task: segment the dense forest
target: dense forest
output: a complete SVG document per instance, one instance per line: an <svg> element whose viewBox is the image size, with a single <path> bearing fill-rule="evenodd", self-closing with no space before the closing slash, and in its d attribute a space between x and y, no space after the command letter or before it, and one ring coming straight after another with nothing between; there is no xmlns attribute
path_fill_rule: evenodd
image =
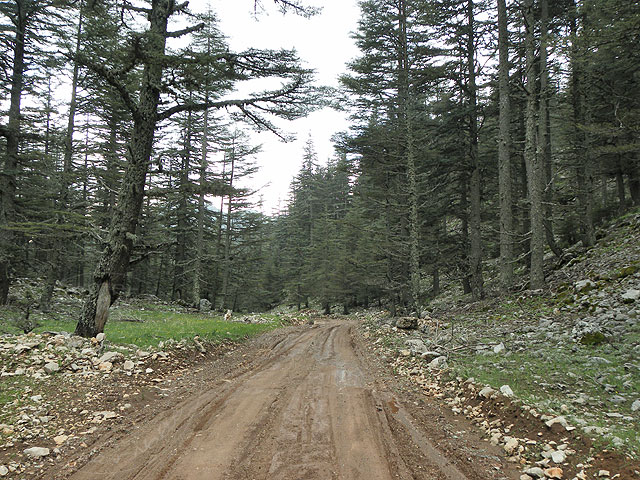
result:
<svg viewBox="0 0 640 480"><path fill-rule="evenodd" d="M380 304L395 314L417 312L449 285L477 300L486 295L489 284L501 291L545 287L545 262L564 262L566 248L579 242L587 249L595 243L597 225L640 201L640 4L627 0L363 0L354 38L360 51L341 78L339 92L319 87L294 51L254 49L231 52L212 12L195 14L176 0L130 1L74 0L13 0L0 3L3 25L0 44L2 111L0 130L0 305L13 301L10 290L15 278L37 279L40 288L33 306L48 311L56 283L87 288L87 297L76 332L89 337L103 329L111 306L120 295L151 295L200 307L205 299L217 309L266 310L284 304L299 307L318 304L327 312ZM252 144L248 128L278 132L273 118L295 119L328 105L349 110L352 128L335 136L335 157L325 162L314 153L313 132L301 154L302 168L291 185L287 206L276 215L264 215L245 179L255 174L259 146ZM281 87L237 98L235 87L246 80L277 78ZM310 16L315 12L298 3L281 0L273 7Z"/></svg>

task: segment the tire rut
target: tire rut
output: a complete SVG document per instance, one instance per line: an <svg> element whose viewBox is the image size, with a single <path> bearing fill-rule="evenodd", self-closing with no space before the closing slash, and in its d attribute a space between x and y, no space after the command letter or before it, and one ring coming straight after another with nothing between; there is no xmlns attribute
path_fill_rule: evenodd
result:
<svg viewBox="0 0 640 480"><path fill-rule="evenodd" d="M466 476L429 438L429 432L422 431L410 413L376 377L354 338L354 322L319 321L313 328L297 329L258 351L252 359L242 362L239 372L212 383L208 389L179 403L176 407L157 416L97 455L70 478L74 480L219 480L272 479L276 480L339 479L387 480L394 479L443 479L472 480L483 476Z"/></svg>

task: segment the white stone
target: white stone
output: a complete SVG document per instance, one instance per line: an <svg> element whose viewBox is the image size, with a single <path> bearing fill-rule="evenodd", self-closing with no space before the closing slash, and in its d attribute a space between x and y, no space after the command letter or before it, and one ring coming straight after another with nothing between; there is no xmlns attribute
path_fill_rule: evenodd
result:
<svg viewBox="0 0 640 480"><path fill-rule="evenodd" d="M35 402L41 402L42 400L42 396L40 395L33 395L35 396L31 396L30 399Z"/></svg>
<svg viewBox="0 0 640 480"><path fill-rule="evenodd" d="M3 477L9 474L9 470L6 466L2 465L0 465L0 476Z"/></svg>
<svg viewBox="0 0 640 480"><path fill-rule="evenodd" d="M593 281L586 279L588 280L584 280L576 282L574 286L576 291L576 292L580 292L590 290L596 287L596 285Z"/></svg>
<svg viewBox="0 0 640 480"><path fill-rule="evenodd" d="M57 362L50 362L44 365L44 370L47 374L51 374L55 372L59 371L60 368Z"/></svg>
<svg viewBox="0 0 640 480"><path fill-rule="evenodd" d="M124 370L129 371L133 370L133 369L135 365L131 360L126 360L123 366Z"/></svg>
<svg viewBox="0 0 640 480"><path fill-rule="evenodd" d="M544 478L545 474L543 469L539 467L533 467L528 469L524 471L524 473L534 478Z"/></svg>
<svg viewBox="0 0 640 480"><path fill-rule="evenodd" d="M518 440L512 437L507 440L507 441L504 446L504 450L509 454L513 454L517 448L518 446Z"/></svg>
<svg viewBox="0 0 640 480"><path fill-rule="evenodd" d="M566 459L566 455L565 452L558 450L551 452L551 458L553 462L559 464L563 463Z"/></svg>
<svg viewBox="0 0 640 480"><path fill-rule="evenodd" d="M545 422L547 426L547 427L551 428L553 425L557 423L561 425L566 428L568 427L568 423L564 416L559 416Z"/></svg>
<svg viewBox="0 0 640 480"><path fill-rule="evenodd" d="M621 296L622 299L624 303L631 303L640 300L640 290L634 289L630 289Z"/></svg>
<svg viewBox="0 0 640 480"><path fill-rule="evenodd" d="M504 396L508 397L512 397L514 396L514 392L512 390L509 385L504 385L500 387L500 391Z"/></svg>
<svg viewBox="0 0 640 480"><path fill-rule="evenodd" d="M634 413L635 412L639 410L640 410L640 399L639 399L635 401L634 401L631 407L631 409Z"/></svg>
<svg viewBox="0 0 640 480"><path fill-rule="evenodd" d="M107 362L116 363L124 358L122 354L118 352L111 351L105 353L99 358L98 362L101 363Z"/></svg>
<svg viewBox="0 0 640 480"><path fill-rule="evenodd" d="M487 386L480 390L479 395L480 396L487 399L492 397L495 392L496 391L492 388L488 386Z"/></svg>
<svg viewBox="0 0 640 480"><path fill-rule="evenodd" d="M105 334L101 332L96 335L96 340L99 342L103 342L105 339Z"/></svg>
<svg viewBox="0 0 640 480"><path fill-rule="evenodd" d="M48 448L42 447L32 447L24 450L24 454L25 454L30 457L35 458L39 458L47 456L50 454L50 450Z"/></svg>
<svg viewBox="0 0 640 480"><path fill-rule="evenodd" d="M61 445L65 443L69 437L66 435L60 435L53 438L53 439L56 444L57 445Z"/></svg>
<svg viewBox="0 0 640 480"><path fill-rule="evenodd" d="M501 342L501 343L493 347L493 352L496 354L500 354L505 352L506 350L505 344Z"/></svg>

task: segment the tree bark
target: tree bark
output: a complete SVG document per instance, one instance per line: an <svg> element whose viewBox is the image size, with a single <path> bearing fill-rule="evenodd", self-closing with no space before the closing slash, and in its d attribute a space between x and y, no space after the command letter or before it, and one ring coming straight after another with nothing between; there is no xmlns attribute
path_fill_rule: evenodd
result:
<svg viewBox="0 0 640 480"><path fill-rule="evenodd" d="M6 141L6 150L3 169L0 175L0 291L0 306L7 303L10 284L10 270L14 235L8 228L9 224L14 221L15 211L16 179L18 172L19 141L21 129L21 103L24 84L25 58L25 39L29 16L24 0L15 1L16 7L15 17L12 19L15 29L13 60L11 82L10 102L8 114L8 121L5 135Z"/></svg>
<svg viewBox="0 0 640 480"><path fill-rule="evenodd" d="M545 283L543 265L545 239L544 226L543 203L542 205L544 171L540 157L536 153L536 83L534 62L535 58L535 44L534 29L533 0L526 0L524 7L524 20L526 31L525 45L526 55L526 92L527 96L525 132L525 147L524 152L528 178L531 228L531 234L530 249L531 253L530 268L530 289L542 289Z"/></svg>
<svg viewBox="0 0 640 480"><path fill-rule="evenodd" d="M478 126L477 93L475 63L474 4L473 0L468 0L467 7L468 32L467 39L467 54L469 109L469 163L471 171L469 185L469 197L470 209L469 222L470 244L469 261L472 296L475 301L484 297L482 265L481 214L481 185L478 145Z"/></svg>
<svg viewBox="0 0 640 480"><path fill-rule="evenodd" d="M81 316L76 328L76 334L86 337L91 337L102 331L108 318L109 308L117 298L122 289L129 267L129 261L136 238L135 234L144 197L145 182L152 150L156 125L163 67L159 59L163 58L166 44L168 19L174 13L175 3L171 0L158 0L153 2L149 15L150 27L146 35L146 54L147 60L144 66L138 103L134 112L133 129L128 147L128 163L119 195L118 203L111 222L108 241L94 273L89 295L85 302Z"/></svg>
<svg viewBox="0 0 640 480"><path fill-rule="evenodd" d="M572 37L571 56L571 70L573 121L574 129L573 133L574 153L578 191L578 199L580 207L580 218L582 234L582 242L585 247L592 247L595 243L595 230L593 220L593 179L590 150L588 146L588 138L584 130L587 122L587 116L585 110L585 103L583 81L583 70L581 66L580 49L578 43L578 4L573 0L572 14L570 29Z"/></svg>
<svg viewBox="0 0 640 480"><path fill-rule="evenodd" d="M224 250L223 273L222 296L222 302L223 308L228 308L228 293L230 277L231 244L232 234L231 230L232 226L233 196L232 190L234 181L236 148L234 135L232 142L232 146L230 158L230 177L228 186L229 190L225 228L225 239Z"/></svg>
<svg viewBox="0 0 640 480"><path fill-rule="evenodd" d="M500 100L499 123L499 150L498 154L499 170L500 235L500 277L502 290L507 291L513 286L514 268L512 193L511 170L511 144L510 123L511 117L509 75L509 43L506 0L497 0L498 12L499 44L499 96Z"/></svg>

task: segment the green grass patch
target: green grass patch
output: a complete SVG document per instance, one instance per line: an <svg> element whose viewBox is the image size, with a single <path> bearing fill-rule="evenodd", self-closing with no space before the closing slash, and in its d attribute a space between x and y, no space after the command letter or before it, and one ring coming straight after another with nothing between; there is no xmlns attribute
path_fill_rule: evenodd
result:
<svg viewBox="0 0 640 480"><path fill-rule="evenodd" d="M134 344L141 347L156 346L162 341L172 340L179 341L184 339L191 340L197 335L203 340L214 342L228 340L237 341L284 325L279 315L261 315L261 319L266 319L268 323L225 322L221 316L206 315L195 312L174 311L162 305L145 305L138 308L126 306L113 308L105 328L106 339L115 344ZM74 332L76 325L76 319L59 319L43 316L38 319L34 333L41 333L45 331L62 332ZM23 333L9 320L4 322L0 320L0 331L4 333L19 334Z"/></svg>
<svg viewBox="0 0 640 480"><path fill-rule="evenodd" d="M465 378L473 377L479 382L498 389L507 383L517 396L529 405L535 405L550 413L567 415L582 419L595 426L606 425L611 434L624 440L628 449L636 452L640 451L640 429L636 423L623 419L606 418L606 413L619 413L627 418L631 415L630 404L635 397L631 393L640 391L640 376L626 371L625 364L629 360L622 357L605 344L601 347L579 346L576 352L541 349L537 352L513 353L509 355L475 355L456 358L452 363L453 375ZM628 401L621 404L611 403L611 397L618 394L625 394ZM576 401L581 396L582 402Z"/></svg>

